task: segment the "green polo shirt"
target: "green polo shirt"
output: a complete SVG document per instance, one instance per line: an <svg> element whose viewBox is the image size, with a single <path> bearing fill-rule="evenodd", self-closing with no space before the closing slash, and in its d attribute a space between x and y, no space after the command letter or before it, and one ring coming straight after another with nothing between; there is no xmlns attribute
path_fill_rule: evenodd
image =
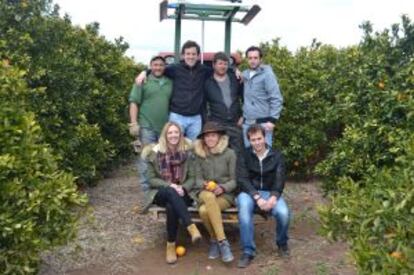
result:
<svg viewBox="0 0 414 275"><path fill-rule="evenodd" d="M137 104L139 108L138 118L138 122L141 127L147 127L152 129L159 133L161 132L162 128L168 120L169 107L169 103L172 91L172 81L168 78L164 76L158 78L151 75L149 75L146 82L141 87L134 84L131 90L129 98L129 103L133 102Z"/></svg>

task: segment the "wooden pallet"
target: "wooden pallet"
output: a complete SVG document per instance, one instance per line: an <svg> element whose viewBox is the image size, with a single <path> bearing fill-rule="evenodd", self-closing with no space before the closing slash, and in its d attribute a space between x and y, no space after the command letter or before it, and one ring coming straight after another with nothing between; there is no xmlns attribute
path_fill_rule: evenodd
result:
<svg viewBox="0 0 414 275"><path fill-rule="evenodd" d="M237 208L233 207L222 211L222 218L223 224L237 224L239 223L238 216L238 212ZM154 220L160 221L161 222L165 222L166 220L166 211L164 207L160 207L154 205L149 208L149 213L153 216ZM189 207L188 210L194 223L202 223L202 221L200 217L199 218L198 209L195 207ZM255 219L254 220L255 224L266 222L267 219L266 219L259 215L255 215Z"/></svg>

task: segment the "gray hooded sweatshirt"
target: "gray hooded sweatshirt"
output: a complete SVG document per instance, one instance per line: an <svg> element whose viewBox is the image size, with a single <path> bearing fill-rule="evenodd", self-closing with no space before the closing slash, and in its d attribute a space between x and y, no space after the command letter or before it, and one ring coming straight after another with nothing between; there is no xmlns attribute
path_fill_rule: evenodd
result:
<svg viewBox="0 0 414 275"><path fill-rule="evenodd" d="M272 69L269 65L261 65L250 78L251 69L248 69L243 72L244 84L244 96L243 115L247 124L256 123L261 123L270 122L274 123L279 119L282 108L283 100L276 77Z"/></svg>

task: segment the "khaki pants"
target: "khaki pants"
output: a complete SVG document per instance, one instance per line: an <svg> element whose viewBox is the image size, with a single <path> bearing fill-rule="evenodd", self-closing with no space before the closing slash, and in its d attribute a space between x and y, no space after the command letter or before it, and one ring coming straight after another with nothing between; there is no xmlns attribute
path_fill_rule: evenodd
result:
<svg viewBox="0 0 414 275"><path fill-rule="evenodd" d="M230 207L231 203L226 200L223 196L217 196L213 193L209 191L200 191L199 198L201 202L201 206L199 208L199 215L202 220L204 225L209 233L211 238L220 241L226 239L223 226L222 219L221 211L226 209Z"/></svg>

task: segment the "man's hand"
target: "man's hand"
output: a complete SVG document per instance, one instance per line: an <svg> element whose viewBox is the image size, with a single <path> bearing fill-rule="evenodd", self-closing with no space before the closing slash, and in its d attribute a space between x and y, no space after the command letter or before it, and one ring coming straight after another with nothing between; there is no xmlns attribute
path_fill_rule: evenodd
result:
<svg viewBox="0 0 414 275"><path fill-rule="evenodd" d="M266 208L265 210L267 203L267 201L262 198L259 198L256 202L258 206L261 210L266 211Z"/></svg>
<svg viewBox="0 0 414 275"><path fill-rule="evenodd" d="M275 126L276 125L271 122L267 122L263 124L263 128L264 127L266 131L273 131L273 130Z"/></svg>
<svg viewBox="0 0 414 275"><path fill-rule="evenodd" d="M237 126L239 127L243 127L242 126L244 120L243 117L240 117L237 122Z"/></svg>
<svg viewBox="0 0 414 275"><path fill-rule="evenodd" d="M271 196L266 202L265 209L264 209L265 211L269 211L276 205L277 201L277 200L276 196Z"/></svg>
<svg viewBox="0 0 414 275"><path fill-rule="evenodd" d="M237 68L236 68L234 73L235 73L236 78L241 82L243 82L243 77L241 71Z"/></svg>
<svg viewBox="0 0 414 275"><path fill-rule="evenodd" d="M213 190L213 193L217 196L218 196L224 193L224 191L223 187L220 186L220 185L216 185L218 186Z"/></svg>
<svg viewBox="0 0 414 275"><path fill-rule="evenodd" d="M129 131L130 135L134 137L138 137L139 135L139 131L140 127L137 122L133 122L129 124Z"/></svg>
<svg viewBox="0 0 414 275"><path fill-rule="evenodd" d="M147 76L146 71L144 70L136 77L135 82L138 86L140 86L144 83L145 83Z"/></svg>

